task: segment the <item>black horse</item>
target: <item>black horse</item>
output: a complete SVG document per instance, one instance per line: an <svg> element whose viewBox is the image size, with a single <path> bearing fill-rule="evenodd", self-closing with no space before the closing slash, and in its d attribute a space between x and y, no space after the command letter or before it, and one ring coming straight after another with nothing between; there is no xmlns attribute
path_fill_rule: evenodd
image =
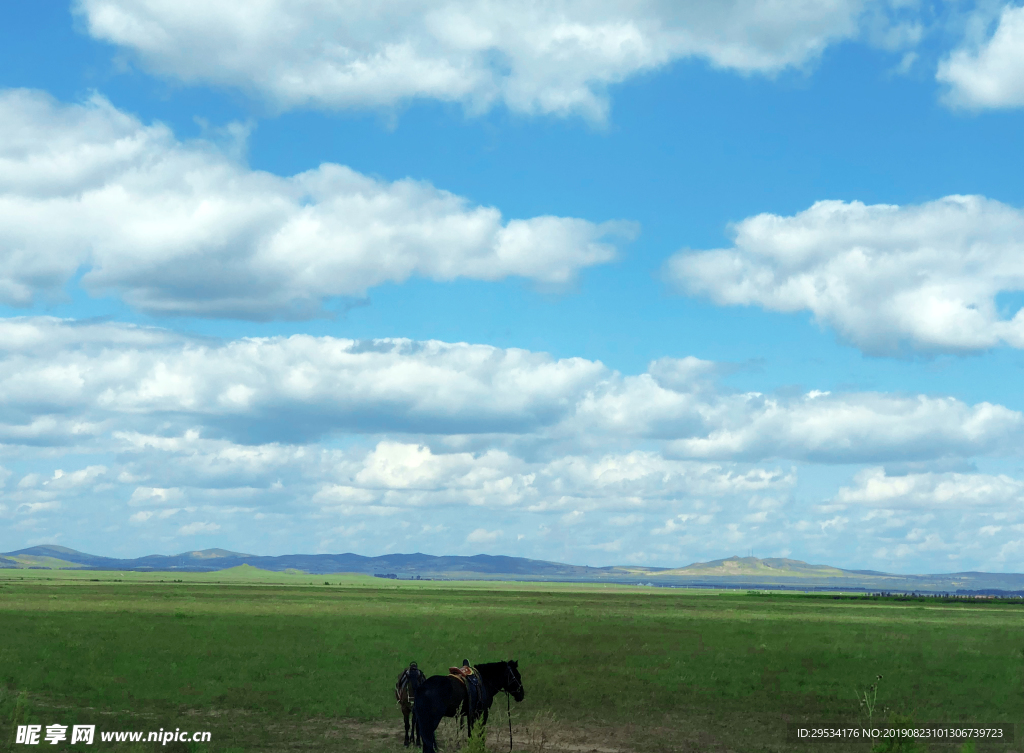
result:
<svg viewBox="0 0 1024 753"><path fill-rule="evenodd" d="M522 701L525 693L517 662L511 661L480 664L474 667L479 676L482 687L479 700L470 698L467 686L454 675L436 675L429 678L420 686L415 698L415 718L423 745L423 753L435 753L435 731L443 717L454 717L461 711L467 717L468 734L472 736L472 726L477 716L483 712L482 724L486 724L489 709L496 693L506 691L518 702Z"/></svg>

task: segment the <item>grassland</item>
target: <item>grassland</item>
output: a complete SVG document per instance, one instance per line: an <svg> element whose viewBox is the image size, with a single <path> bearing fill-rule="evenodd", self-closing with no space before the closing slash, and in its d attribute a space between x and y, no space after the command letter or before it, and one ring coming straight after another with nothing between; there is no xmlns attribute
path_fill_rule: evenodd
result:
<svg viewBox="0 0 1024 753"><path fill-rule="evenodd" d="M0 750L13 739L13 722L96 724L104 729L210 729L214 744L177 750L346 750L371 752L401 750L401 722L391 691L396 674L413 658L431 674L467 658L476 661L518 658L528 695L512 713L518 750L689 751L811 751L815 748L785 742L786 721L863 721L855 696L881 676L878 703L922 722L1020 722L1024 713L1024 606L1000 603L886 602L778 595L552 584L399 582L356 576L267 573L250 568L204 574L0 571ZM491 744L507 746L503 701L491 728ZM869 747L828 745L822 751L864 750Z"/></svg>

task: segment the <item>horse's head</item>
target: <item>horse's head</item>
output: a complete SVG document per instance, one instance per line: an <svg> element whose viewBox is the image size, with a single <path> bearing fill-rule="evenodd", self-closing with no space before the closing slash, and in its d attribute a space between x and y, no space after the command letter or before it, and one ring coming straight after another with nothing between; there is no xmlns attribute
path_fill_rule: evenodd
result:
<svg viewBox="0 0 1024 753"><path fill-rule="evenodd" d="M525 691L520 673L518 669L518 662L514 660L510 660L505 663L506 667L507 675L505 679L505 685L504 689L508 691L517 702L521 702L525 696Z"/></svg>
<svg viewBox="0 0 1024 753"><path fill-rule="evenodd" d="M424 674L419 670L416 662L411 662L407 675L407 689L410 700L414 698L417 690L424 680Z"/></svg>

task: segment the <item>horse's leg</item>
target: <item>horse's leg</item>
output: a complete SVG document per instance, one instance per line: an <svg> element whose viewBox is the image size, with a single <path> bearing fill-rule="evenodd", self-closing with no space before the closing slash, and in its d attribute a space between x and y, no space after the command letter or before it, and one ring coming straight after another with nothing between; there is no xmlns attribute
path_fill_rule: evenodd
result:
<svg viewBox="0 0 1024 753"><path fill-rule="evenodd" d="M472 704L467 697L467 737L472 738L473 725L475 720L475 713Z"/></svg>
<svg viewBox="0 0 1024 753"><path fill-rule="evenodd" d="M420 735L419 727L417 723L417 718L415 708L412 708L412 719L413 741L415 746L420 747L422 746L422 741Z"/></svg>
<svg viewBox="0 0 1024 753"><path fill-rule="evenodd" d="M474 702L474 691L467 685L467 696L466 700L468 712L467 715L468 722L467 727L468 738L472 736L472 732L473 726L479 713Z"/></svg>
<svg viewBox="0 0 1024 753"><path fill-rule="evenodd" d="M410 743L410 713L408 709L403 705L403 714L405 730L404 741L404 746L408 747Z"/></svg>

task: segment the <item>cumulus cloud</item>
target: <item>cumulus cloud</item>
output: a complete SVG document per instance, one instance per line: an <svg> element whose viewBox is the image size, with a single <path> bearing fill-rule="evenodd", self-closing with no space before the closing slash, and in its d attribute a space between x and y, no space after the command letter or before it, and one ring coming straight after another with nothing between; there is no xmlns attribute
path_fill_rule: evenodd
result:
<svg viewBox="0 0 1024 753"><path fill-rule="evenodd" d="M108 467L94 464L85 467L65 470L61 468L54 469L48 472L23 474L13 489L3 490L0 484L0 497L12 504L12 512L19 516L36 516L40 514L76 509L83 500L88 500L106 492L111 486L107 479ZM0 467L0 482L11 474ZM16 452L20 456L24 460L24 452ZM13 459L16 453L9 452ZM7 451L16 449L8 446Z"/></svg>
<svg viewBox="0 0 1024 753"><path fill-rule="evenodd" d="M107 467L100 465L91 465L85 468L75 471L65 473L62 469L55 470L52 478L43 484L50 489L64 491L96 483L107 471Z"/></svg>
<svg viewBox="0 0 1024 753"><path fill-rule="evenodd" d="M769 310L787 312L807 310L859 348L871 354L894 354L907 347L923 351L964 353L1005 345L1024 348L1024 308L1004 317L995 301L998 294L1024 290L1024 211L978 196L952 196L917 206L865 205L859 202L823 201L789 218L764 213L735 224L733 248L675 254L667 265L668 276L684 292L707 295L721 305L759 305Z"/></svg>
<svg viewBox="0 0 1024 753"><path fill-rule="evenodd" d="M338 452L312 446L275 443L253 444L237 444L225 439L205 437L196 429L189 429L181 435L173 436L147 434L131 431L114 431L111 438L120 455L123 469L118 478L120 483L133 484L153 478L176 489L183 486L222 489L259 487L273 491L282 487L282 477L292 482L303 476L317 477L325 467L334 467L340 456ZM162 488L159 492L169 501L178 498L177 492ZM147 491L137 491L139 499L146 500Z"/></svg>
<svg viewBox="0 0 1024 753"><path fill-rule="evenodd" d="M993 34L979 44L967 44L955 50L939 64L937 79L949 87L946 98L949 104L971 108L999 108L1024 106L1024 7L1007 4L1002 10Z"/></svg>
<svg viewBox="0 0 1024 753"><path fill-rule="evenodd" d="M0 337L8 323L23 343L52 336L53 346L0 351L0 438L26 445L109 446L112 440L135 451L189 443L189 434L259 447L250 451L210 447L209 461L195 461L192 473L229 475L247 467L269 479L277 466L322 460L303 456L299 445L345 434L428 436L447 442L476 445L494 469L506 468L503 453L516 445L562 458L562 472L582 478L593 471L572 458L616 453L627 460L598 470L607 481L642 477L652 472L646 454L630 454L640 441L660 443L665 453L683 459L745 461L778 458L834 463L958 458L1019 452L1024 419L1019 412L983 402L972 406L955 399L866 393L832 394L817 392L786 398L724 390L709 377L707 362L657 360L644 375L624 376L595 361L480 345L394 339L363 341L301 335L226 341L195 339L122 325L96 324L110 339L88 332L78 346L67 345L66 327L89 330L89 326L43 317L0 321ZM383 444L359 479L366 487L431 489L434 480L468 468L460 457L435 458L427 449Z"/></svg>
<svg viewBox="0 0 1024 753"><path fill-rule="evenodd" d="M795 471L665 458L653 451L564 456L548 459L527 458L497 449L475 452L453 452L419 443L382 439L368 446L359 442L342 449L317 445L241 445L190 430L176 437L116 431L107 450L116 458L113 468L98 474L94 465L60 474L59 478L92 476L110 479L102 489L79 484L67 487L60 498L71 500L76 509L102 490L102 498L133 511L128 520L135 525L160 523L182 511L259 513L304 511L318 519L386 517L419 512L427 514L460 509L556 515L563 527L588 522L591 511L630 511L613 519L622 527L644 519L635 511L674 509L699 497L718 500L755 500L760 493L786 496L796 483ZM16 492L6 497L32 511L48 509L56 494L44 479L54 474L27 474Z"/></svg>
<svg viewBox="0 0 1024 753"><path fill-rule="evenodd" d="M344 483L325 483L312 499L325 510L356 512L371 509L378 512L410 508L435 509L458 506L560 513L564 526L580 522L587 511L662 508L697 495L724 498L743 497L762 490L785 492L796 482L795 473L758 468L748 469L728 468L717 464L667 459L654 452L637 451L594 458L574 456L534 462L502 451L438 453L425 446L385 440L361 458L338 458L334 476L347 476Z"/></svg>
<svg viewBox="0 0 1024 753"><path fill-rule="evenodd" d="M876 393L833 393L813 390L801 396L783 398L755 392L734 394L702 381L678 383L671 389L663 378L668 358L653 362L647 374L603 379L580 399L573 414L557 428L589 437L613 435L664 440L667 454L690 458L749 460L775 457L826 463L914 461L988 453L1015 453L1024 427L1024 417L1019 412L985 402L970 406L956 399Z"/></svg>
<svg viewBox="0 0 1024 753"><path fill-rule="evenodd" d="M890 20L892 3L863 0L804 0L780 5L772 0L705 2L698 0L559 0L543 3L401 0L386 2L291 2L272 0L253 6L162 0L78 0L74 7L92 36L131 50L146 69L183 80L241 87L282 109L301 106L328 108L391 106L405 99L426 98L464 103L470 111L484 111L498 102L519 113L581 114L596 120L606 116L606 86L681 59L698 58L722 69L768 75L813 61L830 43L858 36L865 24L882 45L913 36L914 25Z"/></svg>
<svg viewBox="0 0 1024 753"><path fill-rule="evenodd" d="M163 125L144 125L97 96L82 105L61 105L39 91L9 90L0 92L0 303L28 305L40 294L59 296L64 285L81 270L81 283L92 295L116 294L140 310L154 314L235 317L251 319L300 318L320 315L326 298L362 295L373 286L420 276L443 282L461 277L491 281L515 275L553 286L570 282L580 269L614 259L617 241L635 232L629 223L594 224L581 219L546 216L504 221L497 208L474 206L468 200L416 180L381 181L332 163L288 178L250 170L202 142L182 143Z"/></svg>
<svg viewBox="0 0 1024 753"><path fill-rule="evenodd" d="M503 534L502 530L489 531L483 528L477 528L467 535L466 540L469 543L491 543L499 539Z"/></svg>
<svg viewBox="0 0 1024 753"><path fill-rule="evenodd" d="M480 457L467 453L434 454L428 447L391 441L383 441L367 456L363 468L355 475L355 480L364 486L381 489L416 489L425 490L448 489L453 486L474 487L486 485L489 480L505 480L509 469L514 463L507 453L492 450Z"/></svg>
<svg viewBox="0 0 1024 753"><path fill-rule="evenodd" d="M1024 418L1020 413L998 405L983 403L969 406L953 398L905 397L881 394L860 393L851 395L818 397L811 396L784 401L755 394L745 396L733 415L722 416L720 424L704 436L675 440L669 444L670 451L691 457L722 458L750 458L785 457L827 463L872 462L899 460L918 460L970 454L1004 454L1013 452L1024 427Z"/></svg>
<svg viewBox="0 0 1024 753"><path fill-rule="evenodd" d="M1005 475L948 473L929 473L888 476L882 468L871 468L858 473L853 486L841 488L834 499L838 503L891 509L908 508L947 508L960 509L974 507L1019 507L1024 500L1024 481Z"/></svg>
<svg viewBox="0 0 1024 753"><path fill-rule="evenodd" d="M7 410L0 431L14 435L43 420L69 431L70 415L82 410L106 427L115 415L128 419L110 428L136 431L178 415L189 422L217 423L221 432L250 436L253 440L310 438L337 431L393 431L434 433L528 432L555 422L573 409L574 398L609 372L600 363L578 358L555 360L542 353L461 343L419 342L397 339L362 341L298 335L265 339L246 339L214 344L201 340L185 341L170 335L161 347L94 346L62 349L56 366L53 351L10 353L0 359L0 390ZM58 330L66 325L58 320L41 318L30 320L42 330Z"/></svg>

